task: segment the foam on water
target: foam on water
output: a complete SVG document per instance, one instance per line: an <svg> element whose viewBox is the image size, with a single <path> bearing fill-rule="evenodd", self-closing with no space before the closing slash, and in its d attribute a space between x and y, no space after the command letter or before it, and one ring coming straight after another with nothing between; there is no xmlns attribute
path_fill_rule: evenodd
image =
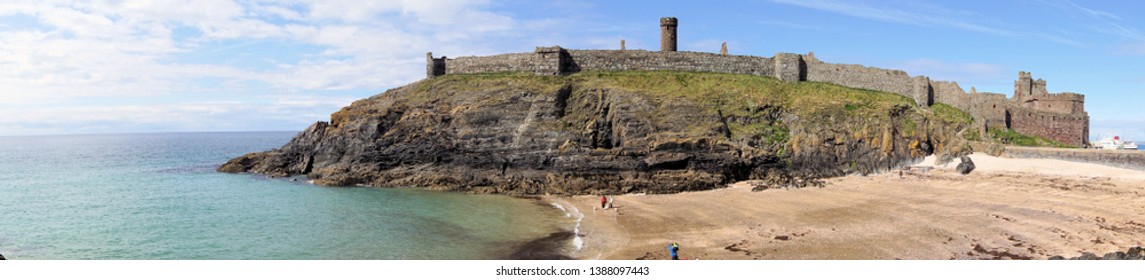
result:
<svg viewBox="0 0 1145 280"><path fill-rule="evenodd" d="M561 205L557 203L554 202L549 204L565 213L565 217L571 217L571 214Z"/></svg>
<svg viewBox="0 0 1145 280"><path fill-rule="evenodd" d="M575 206L569 205L567 209L562 203L554 202L549 203L554 207L564 212L566 218L576 218L573 228L573 238L570 240L570 244L575 251L581 251L584 246L584 241L580 232L581 225L584 215Z"/></svg>
<svg viewBox="0 0 1145 280"><path fill-rule="evenodd" d="M581 236L580 231L581 222L583 219L583 214L577 217L576 224L574 230L574 237L572 243L575 249L579 251L583 249L584 242Z"/></svg>

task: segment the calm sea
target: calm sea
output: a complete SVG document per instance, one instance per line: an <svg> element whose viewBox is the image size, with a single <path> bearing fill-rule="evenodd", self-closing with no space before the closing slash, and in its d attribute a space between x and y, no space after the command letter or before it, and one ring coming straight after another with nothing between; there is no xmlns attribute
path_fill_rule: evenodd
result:
<svg viewBox="0 0 1145 280"><path fill-rule="evenodd" d="M559 209L531 200L489 195L472 195L404 189L325 187L247 174L224 174L213 171L220 163L245 153L280 147L295 134L291 132L261 132L253 133L190 133L0 137L0 253L10 259L506 259L526 246L537 247L537 240L572 243L566 238L551 238L568 232L575 222Z"/></svg>

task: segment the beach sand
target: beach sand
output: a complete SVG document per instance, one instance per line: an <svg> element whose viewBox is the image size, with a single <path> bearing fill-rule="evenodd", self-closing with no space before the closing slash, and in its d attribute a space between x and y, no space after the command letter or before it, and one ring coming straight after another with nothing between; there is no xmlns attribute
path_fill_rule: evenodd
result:
<svg viewBox="0 0 1145 280"><path fill-rule="evenodd" d="M1145 172L1089 164L1043 159L1012 159L973 154L977 168L967 176L952 171L957 161L928 171L902 172L894 171L876 175L833 178L823 188L779 189L752 192L749 184L742 182L718 190L664 195L616 195L614 209L600 210L599 196L549 197L550 201L580 212L584 217L578 231L584 246L572 256L579 259L668 259L667 243L680 242L682 259L1044 259L1057 255L1073 257L1089 251L1099 255L1145 244ZM917 166L934 166L932 157Z"/></svg>

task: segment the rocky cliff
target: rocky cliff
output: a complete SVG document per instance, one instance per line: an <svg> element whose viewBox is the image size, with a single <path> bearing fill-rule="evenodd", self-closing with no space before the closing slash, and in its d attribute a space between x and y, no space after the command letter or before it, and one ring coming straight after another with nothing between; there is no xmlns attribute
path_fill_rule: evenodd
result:
<svg viewBox="0 0 1145 280"><path fill-rule="evenodd" d="M882 170L934 153L955 157L969 151L958 133L971 123L969 116L948 106L931 109L916 106L914 101L900 95L811 82L790 83L760 76L660 71L626 71L622 72L584 72L567 76L540 76L514 73L440 76L406 85L356 102L331 115L331 122L316 122L280 149L243 155L220 166L219 172L252 172L274 177L306 175L317 184L339 186L417 187L483 193L532 194L667 193L717 188L736 180L765 179L770 187L801 186L822 177Z"/></svg>

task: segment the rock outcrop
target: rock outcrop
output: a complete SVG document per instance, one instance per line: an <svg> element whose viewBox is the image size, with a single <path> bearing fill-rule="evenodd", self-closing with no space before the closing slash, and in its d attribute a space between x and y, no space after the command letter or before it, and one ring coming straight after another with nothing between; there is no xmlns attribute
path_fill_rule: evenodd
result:
<svg viewBox="0 0 1145 280"><path fill-rule="evenodd" d="M936 152L954 158L969 153L969 146L955 134L970 123L950 122L903 96L817 83L788 83L758 76L657 71L629 71L625 72L585 72L567 76L537 76L529 74L449 75L424 80L357 101L330 116L332 121L315 123L279 149L240 156L217 168L222 172L252 172L274 177L306 175L319 185L343 186L414 187L481 193L517 194L668 193L718 188L737 180L766 179L777 187L804 185L821 177L886 170Z"/></svg>
<svg viewBox="0 0 1145 280"><path fill-rule="evenodd" d="M1095 254L1088 252L1083 253L1081 256L1069 258L1068 260L1145 260L1145 248L1139 247L1132 247L1123 252L1121 251L1116 251L1108 253L1100 257ZM1066 258L1062 256L1054 256L1048 259L1051 260L1066 260Z"/></svg>
<svg viewBox="0 0 1145 280"><path fill-rule="evenodd" d="M975 165L969 156L962 156L960 159L961 162L956 166L956 171L961 174L965 175L968 174L974 170L976 166Z"/></svg>

